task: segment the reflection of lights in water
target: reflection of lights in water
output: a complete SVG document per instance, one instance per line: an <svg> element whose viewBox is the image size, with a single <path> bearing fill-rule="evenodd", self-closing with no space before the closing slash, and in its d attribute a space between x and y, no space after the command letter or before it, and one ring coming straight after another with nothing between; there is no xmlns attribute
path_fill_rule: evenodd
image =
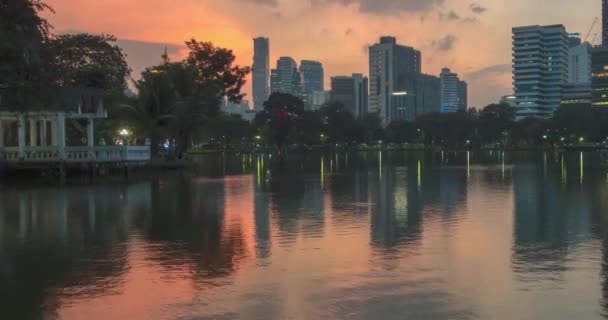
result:
<svg viewBox="0 0 608 320"><path fill-rule="evenodd" d="M564 155L562 153L561 162L562 179L562 183L565 185L567 182L567 169L565 163Z"/></svg>
<svg viewBox="0 0 608 320"><path fill-rule="evenodd" d="M580 182L582 185L584 178L584 156L582 151L580 154Z"/></svg>
<svg viewBox="0 0 608 320"><path fill-rule="evenodd" d="M324 156L322 156L321 159L320 176L321 187L323 190L324 186L324 177L325 179L324 170Z"/></svg>
<svg viewBox="0 0 608 320"><path fill-rule="evenodd" d="M422 161L418 160L417 173L417 184L420 189L422 183L421 182L421 162Z"/></svg>
<svg viewBox="0 0 608 320"><path fill-rule="evenodd" d="M441 151L441 163L443 164L445 160L443 159L445 159L444 152L445 151Z"/></svg>
<svg viewBox="0 0 608 320"><path fill-rule="evenodd" d="M503 151L501 154L501 164L502 178L504 181L505 175L505 154Z"/></svg>
<svg viewBox="0 0 608 320"><path fill-rule="evenodd" d="M547 155L545 151L543 154L543 171L545 177L547 174Z"/></svg>
<svg viewBox="0 0 608 320"><path fill-rule="evenodd" d="M467 151L467 177L470 177L470 151Z"/></svg>
<svg viewBox="0 0 608 320"><path fill-rule="evenodd" d="M258 156L257 161L257 178L258 186L261 186L261 163L260 156Z"/></svg>
<svg viewBox="0 0 608 320"><path fill-rule="evenodd" d="M380 151L378 152L379 156L379 176L381 180L382 178L382 151Z"/></svg>

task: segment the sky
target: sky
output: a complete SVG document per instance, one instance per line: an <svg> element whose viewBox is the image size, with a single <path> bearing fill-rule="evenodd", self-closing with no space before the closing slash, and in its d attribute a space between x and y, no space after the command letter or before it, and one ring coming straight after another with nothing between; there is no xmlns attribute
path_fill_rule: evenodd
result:
<svg viewBox="0 0 608 320"><path fill-rule="evenodd" d="M117 37L126 54L134 78L138 77L144 67L158 63L165 46L174 61L185 56L183 42L191 38L201 41L212 41L215 45L233 50L240 66L251 65L253 58L253 38L259 36L270 37L271 67L279 56L290 56L297 60L317 60L323 63L325 71L325 86L329 89L329 77L359 73L368 74L368 46L377 42L381 35L396 36L398 43L414 47L422 51L422 68L424 73L438 75L442 67L448 67L469 83L469 106L478 108L497 101L501 96L511 94L511 27L526 25L564 24L569 32L579 32L585 36L590 29L593 20L601 15L601 0L313 0L46 0L56 14L45 14L54 27L54 33L82 32L111 34ZM597 32L597 41L601 38L599 21L591 31L590 41ZM250 101L251 83L247 82L245 90Z"/></svg>

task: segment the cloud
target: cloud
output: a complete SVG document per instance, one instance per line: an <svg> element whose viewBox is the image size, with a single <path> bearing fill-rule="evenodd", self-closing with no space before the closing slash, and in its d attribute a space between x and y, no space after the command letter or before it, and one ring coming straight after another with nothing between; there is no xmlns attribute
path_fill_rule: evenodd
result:
<svg viewBox="0 0 608 320"><path fill-rule="evenodd" d="M470 23L474 24L479 22L479 20L475 17L468 17L461 20L463 21L461 22L466 23Z"/></svg>
<svg viewBox="0 0 608 320"><path fill-rule="evenodd" d="M471 11L472 12L476 14L482 14L488 10L487 8L482 6L478 3L471 3L469 7Z"/></svg>
<svg viewBox="0 0 608 320"><path fill-rule="evenodd" d="M386 15L393 15L406 12L409 13L421 13L430 11L437 7L441 6L446 0L310 0L313 6L319 6L331 4L337 4L345 6L356 4L361 12L366 13Z"/></svg>
<svg viewBox="0 0 608 320"><path fill-rule="evenodd" d="M161 57L164 53L166 47L167 53L170 57L179 55L180 51L184 46L168 43L159 43L133 40L117 39L117 45L122 48L127 57L127 61L132 71L131 77L138 79L141 73L147 67L159 64L163 61Z"/></svg>
<svg viewBox="0 0 608 320"><path fill-rule="evenodd" d="M441 51L446 52L451 50L454 46L458 39L456 36L452 35L446 35L446 36L438 40L432 42L432 46L438 51Z"/></svg>
<svg viewBox="0 0 608 320"><path fill-rule="evenodd" d="M510 73L512 70L511 64L497 64L480 69L467 74L467 79L472 82L484 79L490 76L497 76L502 75L506 73Z"/></svg>
<svg viewBox="0 0 608 320"><path fill-rule="evenodd" d="M278 1L276 0L239 0L240 2L257 4L260 5L264 5L268 6L277 7L278 5Z"/></svg>
<svg viewBox="0 0 608 320"><path fill-rule="evenodd" d="M345 32L346 37L347 36L352 34L353 33L353 29L350 27L348 27Z"/></svg>
<svg viewBox="0 0 608 320"><path fill-rule="evenodd" d="M439 20L442 21L446 20L447 21L456 21L461 19L460 15L458 15L455 11L451 10L447 13L445 13L439 12Z"/></svg>

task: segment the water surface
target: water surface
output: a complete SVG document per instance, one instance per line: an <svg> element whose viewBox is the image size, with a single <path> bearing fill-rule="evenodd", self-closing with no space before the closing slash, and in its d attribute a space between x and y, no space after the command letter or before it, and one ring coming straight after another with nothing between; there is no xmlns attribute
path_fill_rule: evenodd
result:
<svg viewBox="0 0 608 320"><path fill-rule="evenodd" d="M149 177L70 181L61 185L45 182L5 182L0 188L0 319L491 319L607 319L608 309L608 173L597 154L523 153L435 153L375 152L371 153L314 154L281 158L264 155L201 156L199 170L185 173L167 173Z"/></svg>

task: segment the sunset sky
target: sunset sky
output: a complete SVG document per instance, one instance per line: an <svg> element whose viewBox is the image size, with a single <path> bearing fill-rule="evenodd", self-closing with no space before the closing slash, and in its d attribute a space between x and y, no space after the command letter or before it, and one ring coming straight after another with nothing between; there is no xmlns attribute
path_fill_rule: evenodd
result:
<svg viewBox="0 0 608 320"><path fill-rule="evenodd" d="M57 13L47 15L58 34L70 32L107 33L116 36L127 54L133 77L138 77L143 67L158 63L165 44L174 60L184 55L182 42L194 36L197 40L211 41L220 46L233 49L240 65L251 65L253 53L252 37L261 36L270 37L272 67L279 56L291 56L298 61L305 59L318 60L324 64L327 88L331 76L358 73L368 74L368 47L382 35L395 35L400 44L413 46L422 51L423 72L437 75L442 67L449 67L469 82L469 105L478 107L496 101L503 95L511 94L511 26L534 24L564 24L569 32L587 33L595 17L600 16L601 0L332 0L47 0ZM591 36L601 30L598 22ZM247 94L252 90L249 82L246 88Z"/></svg>

